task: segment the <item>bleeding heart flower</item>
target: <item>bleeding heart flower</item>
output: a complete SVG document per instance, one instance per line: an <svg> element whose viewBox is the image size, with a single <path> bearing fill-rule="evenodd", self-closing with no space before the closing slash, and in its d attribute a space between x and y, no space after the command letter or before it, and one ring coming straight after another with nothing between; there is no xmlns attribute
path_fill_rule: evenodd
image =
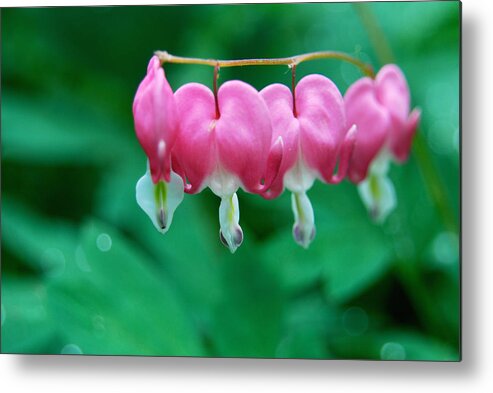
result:
<svg viewBox="0 0 493 393"><path fill-rule="evenodd" d="M185 183L185 192L196 193L208 186L221 200L219 215L221 240L233 253L242 242L243 235L239 222L239 207L236 192L240 186L249 193L262 193L270 186L279 169L283 152L283 143L281 137L271 147L272 129L268 110L258 93L252 86L240 81L229 81L222 85L217 94L219 117L216 113L216 103L214 95L210 89L203 85L195 83L186 84L176 91L175 97L180 118L180 132L173 150L173 167L182 177Z"/></svg>
<svg viewBox="0 0 493 393"><path fill-rule="evenodd" d="M280 84L269 85L261 91L260 95L268 106L273 126L273 141L282 136L284 144L284 154L278 176L264 196L268 198L274 198L281 194L285 187L292 192L292 206L295 218L293 233L295 241L306 248L315 237L315 229L313 209L306 193L317 178L328 183L339 183L345 176L355 137L355 127L348 131L345 114L343 98L334 83L323 75L310 75L303 78L295 88L295 106L293 106L293 95L289 88ZM339 159L338 174L333 173Z"/></svg>
<svg viewBox="0 0 493 393"><path fill-rule="evenodd" d="M364 202L374 219L379 222L383 221L396 205L394 188L387 176L389 160L392 156L395 161L404 162L408 157L413 137L420 119L420 112L417 108L410 113L410 94L408 85L402 72L396 65L388 64L381 69L374 80L367 77L362 78L349 87L344 97L345 101L347 117L350 124L356 124L358 128L357 138L350 162L348 177L354 182L359 184L359 191Z"/></svg>
<svg viewBox="0 0 493 393"><path fill-rule="evenodd" d="M138 204L146 213L160 232L165 233L171 224L174 211L183 198L184 186L180 177L171 170L171 151L179 131L179 127L175 99L171 88L166 79L158 57L154 56L149 63L146 76L139 86L134 99L133 110L136 135L148 158L148 169L146 173L138 182L136 188L136 196Z"/></svg>

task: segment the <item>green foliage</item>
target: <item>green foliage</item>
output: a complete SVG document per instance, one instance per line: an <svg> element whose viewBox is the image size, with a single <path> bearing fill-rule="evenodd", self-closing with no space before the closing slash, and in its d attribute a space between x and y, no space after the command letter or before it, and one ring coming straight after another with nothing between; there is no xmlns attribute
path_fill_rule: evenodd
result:
<svg viewBox="0 0 493 393"><path fill-rule="evenodd" d="M83 226L79 245L76 249L75 262L66 267L66 272L49 287L52 317L59 325L58 330L67 342L74 343L85 353L100 354L135 354L176 356L181 355L194 355L201 356L203 352L199 337L200 333L195 330L190 316L168 279L157 270L142 252L133 248L131 243L113 229L93 221Z"/></svg>
<svg viewBox="0 0 493 393"><path fill-rule="evenodd" d="M410 158L404 165L392 165L391 172L399 205L382 226L371 223L354 185L346 181L334 187L317 183L309 192L315 212L317 236L308 250L301 249L292 239L292 212L288 192L272 202L240 191L241 221L246 240L233 256L218 240L218 199L208 191L187 197L177 210L170 231L164 236L157 232L135 201L135 183L144 172L146 158L134 134L131 108L133 97L153 50L162 49L177 55L213 58L278 57L320 50L344 50L380 68L382 61L361 21L361 11L350 4L278 4L226 6L25 8L2 10L2 308L2 353L62 353L197 356L456 360L460 357L459 226L459 11L457 2L368 3L362 11L373 15L411 86L414 104L423 110L422 124ZM260 89L272 82L290 84L290 75L283 67L247 67L221 70L220 83L237 77ZM321 73L333 79L342 92L361 75L352 65L329 60L304 63L297 68L298 78L310 73ZM212 85L212 69L202 66L166 65L166 74L173 88L192 81Z"/></svg>

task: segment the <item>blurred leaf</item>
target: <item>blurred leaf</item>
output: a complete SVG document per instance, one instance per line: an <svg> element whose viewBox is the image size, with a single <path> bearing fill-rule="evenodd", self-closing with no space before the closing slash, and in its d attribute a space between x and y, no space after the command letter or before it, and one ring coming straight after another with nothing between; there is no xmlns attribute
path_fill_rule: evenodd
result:
<svg viewBox="0 0 493 393"><path fill-rule="evenodd" d="M326 359L331 357L327 344L328 338L332 333L331 328L334 317L334 310L324 303L321 296L309 295L290 303L285 315L286 320L283 337L276 351L276 357L283 358L315 358Z"/></svg>
<svg viewBox="0 0 493 393"><path fill-rule="evenodd" d="M119 354L175 356L199 356L203 354L200 339L179 297L165 277L158 273L144 254L136 249L112 228L96 222L87 224L83 229L78 250L79 265L70 265L65 276L53 284L48 288L51 309L55 320L59 321L59 329L68 344L75 344L84 354Z"/></svg>
<svg viewBox="0 0 493 393"><path fill-rule="evenodd" d="M460 359L459 355L456 350L434 338L424 336L416 332L398 331L397 330L354 337L349 336L343 337L339 336L331 338L331 346L341 359L371 359L394 360L416 360L439 361L456 361Z"/></svg>
<svg viewBox="0 0 493 393"><path fill-rule="evenodd" d="M428 289L429 296L432 300L433 307L430 313L433 313L435 319L439 319L440 325L436 333L441 335L443 339L454 343L460 341L460 325L461 321L460 308L461 297L458 279L445 274L439 271L434 272L423 275L424 286Z"/></svg>
<svg viewBox="0 0 493 393"><path fill-rule="evenodd" d="M375 231L362 232L358 233L362 226L342 226L337 234L329 232L323 235L322 242L331 242L335 249L332 255L328 257L324 266L325 267L324 276L326 280L326 293L329 299L337 301L344 301L354 296L378 279L380 275L384 273L391 261L392 252L389 248L389 244L385 242L385 238ZM355 234L359 235L355 240L356 245L347 239L347 233Z"/></svg>
<svg viewBox="0 0 493 393"><path fill-rule="evenodd" d="M240 248L233 257L224 258L222 262L224 266L222 280L223 295L220 303L215 309L212 333L213 346L217 356L238 357L275 357L281 333L281 325L284 299L277 279L261 260L261 255L251 254L246 250Z"/></svg>
<svg viewBox="0 0 493 393"><path fill-rule="evenodd" d="M4 194L2 201L2 247L10 252L38 272L48 276L55 276L62 273L67 261L74 258L74 250L76 242L76 228L72 225L61 220L53 219L49 220ZM3 268L9 265L9 261L3 261Z"/></svg>
<svg viewBox="0 0 493 393"><path fill-rule="evenodd" d="M52 326L52 321L49 320L46 305L47 299L46 288L39 280L29 279L23 279L3 273L2 276L2 298L1 313L2 353L43 353L50 350L49 344L55 335Z"/></svg>
<svg viewBox="0 0 493 393"><path fill-rule="evenodd" d="M329 301L343 302L358 294L377 279L384 272L391 262L392 250L391 244L380 228L372 223L365 211L353 185L346 184L337 186L340 189L330 188L323 191L318 183L310 193L315 212L317 235L307 251L299 246L293 241L290 231L285 230L267 244L264 252L268 259L280 274L283 282L289 290L298 290L314 284L318 280L323 280L325 284L325 292ZM293 214L286 209L285 214Z"/></svg>
<svg viewBox="0 0 493 393"><path fill-rule="evenodd" d="M171 262L166 264L166 268L170 275L175 281L180 283L181 288L190 300L209 315L211 307L217 303L221 294L221 280L220 276L221 264L221 255L230 252L219 242L218 229L218 218L217 213L219 205L219 199L214 196L213 201L218 204L212 207L205 203L206 196L202 194L201 196L188 196L177 211L173 219L173 229L166 234L167 238L160 237L158 241L154 242L155 252L159 251L155 248L161 243L162 250L170 256ZM157 235L154 230L152 240ZM140 225L147 226L147 222Z"/></svg>
<svg viewBox="0 0 493 393"><path fill-rule="evenodd" d="M393 45L394 50L400 55L406 56L410 53L414 56L429 48L433 51L445 49L449 49L450 45L458 42L458 34L459 1L439 2L431 1L421 3L405 2L373 3L372 8L388 39Z"/></svg>
<svg viewBox="0 0 493 393"><path fill-rule="evenodd" d="M129 155L136 148L127 143L127 139L121 137L110 118L102 119L91 112L87 105L81 106L76 101L62 100L37 99L7 92L2 94L2 160L14 160L23 161L35 164L52 164L69 163L73 165L106 164L118 158L122 158ZM107 148L110 141L111 149Z"/></svg>
<svg viewBox="0 0 493 393"><path fill-rule="evenodd" d="M198 312L208 314L220 295L217 258L226 251L219 242L217 212L219 201L217 197L209 195L210 199L218 206L210 206L206 205L207 194L206 190L200 195L187 195L177 210L170 230L164 235L158 232L135 201L135 184L145 169L145 154L141 153L142 165L137 167L125 163L108 173L98 190L97 209L99 216L128 231L154 259L157 266L168 274L193 309Z"/></svg>

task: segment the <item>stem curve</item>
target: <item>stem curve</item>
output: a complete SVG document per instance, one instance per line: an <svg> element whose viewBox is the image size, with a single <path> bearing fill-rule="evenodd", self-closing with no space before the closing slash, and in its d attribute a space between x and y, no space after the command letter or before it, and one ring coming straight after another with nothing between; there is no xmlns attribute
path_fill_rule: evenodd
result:
<svg viewBox="0 0 493 393"><path fill-rule="evenodd" d="M162 64L166 63L189 64L206 65L216 67L258 66L265 65L286 65L292 67L306 61L321 59L335 59L348 62L358 67L365 75L373 78L375 74L372 66L346 53L334 51L322 51L307 53L289 57L279 58L240 59L230 60L207 59L199 58L175 56L165 51L156 51L155 54L158 57Z"/></svg>

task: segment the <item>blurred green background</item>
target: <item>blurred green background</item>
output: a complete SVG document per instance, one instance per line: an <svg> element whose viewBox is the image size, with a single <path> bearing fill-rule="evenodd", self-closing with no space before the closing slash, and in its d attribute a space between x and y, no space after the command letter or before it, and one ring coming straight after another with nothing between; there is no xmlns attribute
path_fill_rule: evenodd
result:
<svg viewBox="0 0 493 393"><path fill-rule="evenodd" d="M1 104L2 180L1 351L12 353L60 353L246 357L458 360L460 356L459 181L459 2L416 2L412 3L322 4L2 9L2 89ZM318 50L343 50L380 68L385 61L396 61L406 74L412 91L413 105L423 108L422 123L408 163L391 167L390 175L395 185L399 205L382 226L372 224L353 184L346 181L334 187L317 182L309 193L316 215L317 237L307 251L297 246L291 238L292 215L289 192L272 202L240 192L241 224L245 233L244 243L233 256L218 240L218 200L209 190L186 198L176 212L170 232L161 236L135 202L135 184L145 170L146 158L135 137L131 110L132 100L154 50L161 49L177 55L221 59L288 56ZM291 84L287 66L222 69L220 81L240 78L259 89L273 82ZM343 93L361 74L356 67L332 59L300 64L297 78L319 72L334 80ZM212 84L212 70L209 66L166 65L167 76L173 89L192 81Z"/></svg>

